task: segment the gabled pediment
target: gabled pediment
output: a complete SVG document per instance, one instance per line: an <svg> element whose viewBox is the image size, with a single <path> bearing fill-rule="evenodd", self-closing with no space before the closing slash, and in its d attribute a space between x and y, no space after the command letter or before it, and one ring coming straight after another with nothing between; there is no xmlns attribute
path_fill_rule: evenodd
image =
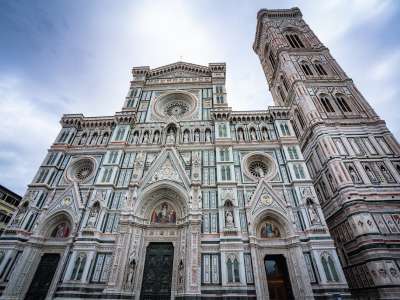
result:
<svg viewBox="0 0 400 300"><path fill-rule="evenodd" d="M46 214L47 214L47 217L55 214L60 211L66 211L74 218L73 222L78 222L79 210L83 208L82 200L80 196L79 189L78 185L74 182L67 187L61 195L57 196L48 206Z"/></svg>
<svg viewBox="0 0 400 300"><path fill-rule="evenodd" d="M286 202L279 194L275 192L271 186L265 179L260 180L258 185L252 196L250 203L250 211L253 216L257 215L261 212L269 209L273 210L278 211L287 217L288 206Z"/></svg>
<svg viewBox="0 0 400 300"><path fill-rule="evenodd" d="M212 75L208 67L204 66L198 65L182 62L177 62L172 64L157 68L152 70L148 72L148 79L175 78L180 78L201 77L207 77Z"/></svg>
<svg viewBox="0 0 400 300"><path fill-rule="evenodd" d="M169 180L182 185L185 189L189 190L190 186L190 180L185 171L182 159L180 157L179 153L177 153L176 149L172 147L168 147L163 149L157 158L155 159L145 175L142 179L141 186L144 188L149 185L160 181Z"/></svg>

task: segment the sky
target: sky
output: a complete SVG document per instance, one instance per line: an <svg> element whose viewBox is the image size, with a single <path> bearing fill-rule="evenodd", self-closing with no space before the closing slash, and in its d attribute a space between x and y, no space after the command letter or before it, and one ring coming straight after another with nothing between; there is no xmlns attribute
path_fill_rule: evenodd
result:
<svg viewBox="0 0 400 300"><path fill-rule="evenodd" d="M293 1L278 0L272 1L207 0L113 1L98 0L72 1L66 0L40 1L1 0L0 8L0 184L22 195L35 174L61 127L59 123L63 113L82 113L86 116L112 115L121 108L128 90L132 66L148 66L154 68L178 61L207 65L211 62L227 62L227 88L229 105L235 110L265 109L272 101L258 58L252 49L256 27L256 14L262 8L288 8L296 6L301 9L304 18L373 107L386 122L396 138L400 137L400 105L395 103L400 95L400 1L380 0L339 0L319 1L315 0Z"/></svg>

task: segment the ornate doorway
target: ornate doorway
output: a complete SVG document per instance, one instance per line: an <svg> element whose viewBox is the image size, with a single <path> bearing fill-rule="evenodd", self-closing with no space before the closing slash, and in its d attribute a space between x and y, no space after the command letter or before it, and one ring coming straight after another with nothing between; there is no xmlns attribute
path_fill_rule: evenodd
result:
<svg viewBox="0 0 400 300"><path fill-rule="evenodd" d="M59 254L49 253L45 253L41 258L39 265L36 271L28 291L25 297L25 300L33 299L38 300L45 299L52 281L59 262L60 256Z"/></svg>
<svg viewBox="0 0 400 300"><path fill-rule="evenodd" d="M171 297L171 288L173 264L174 249L172 243L150 243L146 251L146 256L143 276L141 294L140 300L169 300Z"/></svg>
<svg viewBox="0 0 400 300"><path fill-rule="evenodd" d="M289 277L285 257L282 255L267 255L264 260L264 263L267 277L269 296L269 300L290 300L294 299L292 291Z"/></svg>

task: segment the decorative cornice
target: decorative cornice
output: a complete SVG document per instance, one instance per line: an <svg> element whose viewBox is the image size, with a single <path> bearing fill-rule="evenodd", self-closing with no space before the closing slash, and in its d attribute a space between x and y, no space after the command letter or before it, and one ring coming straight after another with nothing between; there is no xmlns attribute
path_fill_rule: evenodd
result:
<svg viewBox="0 0 400 300"><path fill-rule="evenodd" d="M265 18L271 19L286 18L301 18L302 14L299 8L297 7L292 7L294 8L286 9L262 9L258 12L257 17L257 24L254 43L253 44L253 48L256 53L260 43L260 39L263 29L264 25L263 20Z"/></svg>

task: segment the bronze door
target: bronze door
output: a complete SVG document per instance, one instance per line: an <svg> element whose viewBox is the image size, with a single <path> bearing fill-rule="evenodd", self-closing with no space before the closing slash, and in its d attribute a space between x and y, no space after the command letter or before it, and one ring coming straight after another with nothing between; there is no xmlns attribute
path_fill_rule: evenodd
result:
<svg viewBox="0 0 400 300"><path fill-rule="evenodd" d="M30 299L38 300L45 299L57 268L59 263L60 255L51 253L47 253L42 256L38 267L36 271L28 291L25 297L25 300L32 300Z"/></svg>
<svg viewBox="0 0 400 300"><path fill-rule="evenodd" d="M292 292L291 286L286 263L284 256L280 255L266 255L264 262L267 277L269 296L270 300L290 300L294 299Z"/></svg>
<svg viewBox="0 0 400 300"><path fill-rule="evenodd" d="M143 300L166 300L171 298L171 285L172 279L173 259L174 251L172 243L150 243L147 249L142 283L141 298Z"/></svg>

